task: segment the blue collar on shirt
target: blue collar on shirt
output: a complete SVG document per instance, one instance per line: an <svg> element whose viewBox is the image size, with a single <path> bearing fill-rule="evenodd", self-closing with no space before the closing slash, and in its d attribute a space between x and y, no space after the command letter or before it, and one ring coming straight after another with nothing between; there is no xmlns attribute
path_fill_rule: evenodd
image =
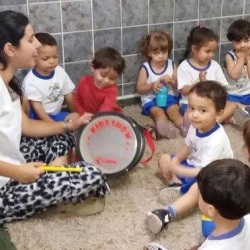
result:
<svg viewBox="0 0 250 250"><path fill-rule="evenodd" d="M219 123L216 122L215 126L209 131L204 133L200 133L196 128L196 136L202 138L202 137L206 137L210 135L218 129L220 128L220 127Z"/></svg>
<svg viewBox="0 0 250 250"><path fill-rule="evenodd" d="M45 76L38 73L34 67L32 70L32 71L35 76L41 79L46 80L52 79L55 73L55 70L53 70L50 74Z"/></svg>
<svg viewBox="0 0 250 250"><path fill-rule="evenodd" d="M211 65L211 61L209 61L207 65L203 68L198 68L191 64L190 60L188 59L186 59L190 66L194 69L201 72L206 71Z"/></svg>
<svg viewBox="0 0 250 250"><path fill-rule="evenodd" d="M167 59L165 66L165 67L162 72L156 73L153 69L150 62L148 63L151 70L155 75L160 75L164 73L168 66L168 61Z"/></svg>
<svg viewBox="0 0 250 250"><path fill-rule="evenodd" d="M245 221L243 217L240 221L239 225L234 229L231 231L227 233L216 236L214 236L211 234L209 235L207 239L210 240L219 240L228 239L233 237L239 234L242 230L245 224Z"/></svg>

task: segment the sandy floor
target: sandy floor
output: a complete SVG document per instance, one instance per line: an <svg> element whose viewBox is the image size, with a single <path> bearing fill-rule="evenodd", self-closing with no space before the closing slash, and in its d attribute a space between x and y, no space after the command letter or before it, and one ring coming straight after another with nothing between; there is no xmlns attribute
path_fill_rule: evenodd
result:
<svg viewBox="0 0 250 250"><path fill-rule="evenodd" d="M25 221L12 223L8 224L7 227L12 239L18 250L97 250L101 249L108 250L137 250L142 249L145 244L152 241L156 241L167 246L168 250L182 250L192 246L196 245L203 240L201 233L201 216L198 210L192 211L188 215L173 222L162 232L156 236L150 233L147 229L145 222L146 212L163 206L171 202L177 198L178 194L175 192L168 192L164 189L159 196L159 191L164 187L164 183L160 180L157 174L157 161L160 154L164 152L176 152L183 142L183 138L179 137L171 140L161 140L156 143L156 152L152 160L147 165L139 164L124 176L108 181L112 191L110 196L106 198L106 206L103 212L97 215L80 218L75 217L63 218L56 215L48 217L36 217ZM241 151L242 145L242 137L241 132L230 126L226 125L225 128L228 134L237 159L244 159ZM138 106L125 107L125 112L143 125L151 123L150 119L141 115L140 110Z"/></svg>

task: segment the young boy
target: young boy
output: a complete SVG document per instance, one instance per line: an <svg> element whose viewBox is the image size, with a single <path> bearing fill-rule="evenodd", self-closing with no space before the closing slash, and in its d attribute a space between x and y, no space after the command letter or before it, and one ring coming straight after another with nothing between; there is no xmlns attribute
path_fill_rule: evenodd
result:
<svg viewBox="0 0 250 250"><path fill-rule="evenodd" d="M230 26L228 30L227 37L229 41L231 41L233 49L226 54L225 59L226 73L227 79L229 83L228 88L228 101L233 102L238 104L239 109L236 110L234 117L236 120L236 124L242 127L247 118L249 118L249 113L245 110L245 106L250 105L250 82L249 78L250 74L250 22L244 19L240 19L233 22Z"/></svg>
<svg viewBox="0 0 250 250"><path fill-rule="evenodd" d="M108 111L113 111L122 113L122 109L118 105L116 100L118 95L117 81L119 77L123 72L125 68L125 61L118 51L112 48L108 47L101 49L95 53L95 56L92 62L91 69L93 75L87 75L82 77L79 82L76 88L76 92L74 98L74 102L77 112L81 115L87 112L94 114L94 113Z"/></svg>
<svg viewBox="0 0 250 250"><path fill-rule="evenodd" d="M148 213L147 221L150 229L153 233L159 233L167 224L172 218L181 215L197 205L198 199L197 192L196 177L201 169L214 160L233 157L233 152L227 135L222 126L216 121L222 114L226 104L227 94L225 90L221 85L214 81L206 81L198 83L191 88L188 98L188 115L191 124L184 145L175 156L164 154L159 161L159 169L170 186L181 185L181 192L183 195L172 204L163 209L159 209Z"/></svg>
<svg viewBox="0 0 250 250"><path fill-rule="evenodd" d="M38 119L46 121L63 121L77 118L79 114L66 112L61 111L63 102L65 101L68 109L72 112L74 111L73 100L73 91L75 86L67 74L61 66L58 66L58 48L57 43L54 37L47 33L38 33L34 35L41 44L38 50L38 54L36 58L36 66L29 71L23 82L24 83L25 95L30 102L30 106L29 118Z"/></svg>
<svg viewBox="0 0 250 250"><path fill-rule="evenodd" d="M199 207L202 213L212 219L215 225L214 231L208 236L206 240L198 249L201 250L213 250L217 249L224 250L232 249L235 250L250 249L250 198L250 169L246 164L234 159L224 159L214 161L209 164L199 172L197 179L197 194ZM155 249L162 250L166 249L156 243L150 243L143 249L148 250Z"/></svg>

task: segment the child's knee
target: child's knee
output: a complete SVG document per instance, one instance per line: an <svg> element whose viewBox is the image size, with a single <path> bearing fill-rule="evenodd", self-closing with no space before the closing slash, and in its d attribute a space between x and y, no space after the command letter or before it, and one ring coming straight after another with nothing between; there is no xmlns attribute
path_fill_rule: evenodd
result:
<svg viewBox="0 0 250 250"><path fill-rule="evenodd" d="M168 167L168 163L169 163L171 159L169 155L167 154L163 154L160 158L158 162L158 167L160 171L161 172Z"/></svg>
<svg viewBox="0 0 250 250"><path fill-rule="evenodd" d="M156 122L160 120L166 119L166 115L164 110L163 109L158 107L155 107L150 110L150 115L154 120Z"/></svg>

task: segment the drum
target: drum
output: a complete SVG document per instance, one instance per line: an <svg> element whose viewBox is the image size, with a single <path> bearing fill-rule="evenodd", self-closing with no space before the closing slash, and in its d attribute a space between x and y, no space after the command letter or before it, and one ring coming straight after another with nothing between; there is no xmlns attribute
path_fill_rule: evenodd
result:
<svg viewBox="0 0 250 250"><path fill-rule="evenodd" d="M102 112L93 116L90 122L86 125L78 132L77 141L77 152L81 159L93 164L103 172L106 176L119 176L124 174L137 165L143 156L145 148L145 141L142 129L132 118L115 112Z"/></svg>

